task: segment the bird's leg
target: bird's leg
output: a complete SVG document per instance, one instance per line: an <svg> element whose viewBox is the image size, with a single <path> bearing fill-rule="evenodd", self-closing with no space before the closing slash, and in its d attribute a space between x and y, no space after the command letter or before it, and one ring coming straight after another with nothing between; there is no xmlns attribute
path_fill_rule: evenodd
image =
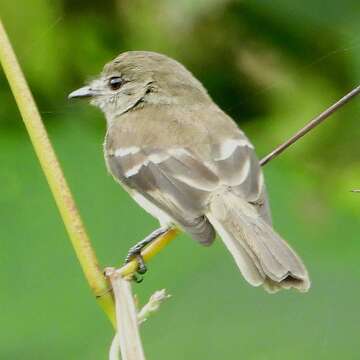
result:
<svg viewBox="0 0 360 360"><path fill-rule="evenodd" d="M168 226L166 226L158 229L154 231L149 235L145 238L132 247L130 249L125 259L125 264L131 261L132 259L136 258L136 259L138 263L138 268L137 272L140 274L144 274L147 270L147 268L144 260L141 254L142 249L146 246L153 242L155 240L160 236L164 234L172 228ZM142 281L142 279L135 276L134 279L137 283Z"/></svg>

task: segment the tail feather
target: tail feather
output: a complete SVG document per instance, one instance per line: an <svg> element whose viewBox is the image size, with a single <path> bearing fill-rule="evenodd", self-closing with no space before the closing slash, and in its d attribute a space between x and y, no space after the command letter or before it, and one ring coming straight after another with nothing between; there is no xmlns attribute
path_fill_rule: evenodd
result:
<svg viewBox="0 0 360 360"><path fill-rule="evenodd" d="M263 285L266 290L270 292L275 292L282 288L286 289L295 288L305 293L310 287L310 282L306 268L299 257L291 247L274 231L272 227L261 218L254 207L234 194L230 191L225 191L214 196L210 204L210 210L207 216L210 222L214 227L233 257L243 276L251 285L256 286Z"/></svg>

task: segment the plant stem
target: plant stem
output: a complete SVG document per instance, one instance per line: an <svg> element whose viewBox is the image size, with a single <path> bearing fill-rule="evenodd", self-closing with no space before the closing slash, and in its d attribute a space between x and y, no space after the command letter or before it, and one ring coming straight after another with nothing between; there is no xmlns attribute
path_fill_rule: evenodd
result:
<svg viewBox="0 0 360 360"><path fill-rule="evenodd" d="M115 314L114 301L112 295L109 291L109 285L100 268L97 258L90 241L70 190L50 141L38 110L7 35L0 18L0 60L21 114L32 143L61 215L77 257L87 280L99 304L115 327ZM161 236L149 246L143 250L142 254L147 261L164 248L178 233L178 229L173 229ZM137 260L133 260L121 268L120 273L126 277L137 269Z"/></svg>
<svg viewBox="0 0 360 360"><path fill-rule="evenodd" d="M140 336L137 312L131 288L131 282L126 280L113 268L106 268L106 274L109 278L112 286L116 304L117 332L114 339L115 345L121 352L121 360L145 360L144 352ZM118 358L115 349L111 349L113 359Z"/></svg>
<svg viewBox="0 0 360 360"><path fill-rule="evenodd" d="M263 166L273 159L279 155L290 146L310 131L321 123L340 108L343 106L360 93L360 86L357 86L352 90L324 111L319 115L313 119L306 125L289 139L287 141L280 145L262 159L260 161L260 165Z"/></svg>
<svg viewBox="0 0 360 360"><path fill-rule="evenodd" d="M95 295L104 293L109 286L99 266L98 261L87 234L74 201L73 197L68 186L53 148L50 142L45 128L25 78L16 57L1 20L0 21L0 60L21 114L32 143L57 205L75 251L86 278L92 290ZM115 325L114 306L113 298L109 292L105 296L98 297L98 302L113 323Z"/></svg>

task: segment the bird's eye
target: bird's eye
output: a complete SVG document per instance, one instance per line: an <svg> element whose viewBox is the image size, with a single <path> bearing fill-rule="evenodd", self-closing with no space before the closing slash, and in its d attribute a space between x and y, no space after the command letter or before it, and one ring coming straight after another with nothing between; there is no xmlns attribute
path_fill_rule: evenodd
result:
<svg viewBox="0 0 360 360"><path fill-rule="evenodd" d="M110 78L108 83L111 90L117 90L121 87L123 83L123 79L121 77L117 76L116 77L112 77Z"/></svg>

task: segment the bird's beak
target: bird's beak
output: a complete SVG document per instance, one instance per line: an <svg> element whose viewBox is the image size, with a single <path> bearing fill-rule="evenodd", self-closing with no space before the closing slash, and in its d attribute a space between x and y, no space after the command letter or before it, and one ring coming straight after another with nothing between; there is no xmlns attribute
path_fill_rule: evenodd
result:
<svg viewBox="0 0 360 360"><path fill-rule="evenodd" d="M89 87L91 86L85 86L83 87L78 89L72 92L68 95L68 99L79 98L88 98L93 96L94 95L94 91Z"/></svg>

